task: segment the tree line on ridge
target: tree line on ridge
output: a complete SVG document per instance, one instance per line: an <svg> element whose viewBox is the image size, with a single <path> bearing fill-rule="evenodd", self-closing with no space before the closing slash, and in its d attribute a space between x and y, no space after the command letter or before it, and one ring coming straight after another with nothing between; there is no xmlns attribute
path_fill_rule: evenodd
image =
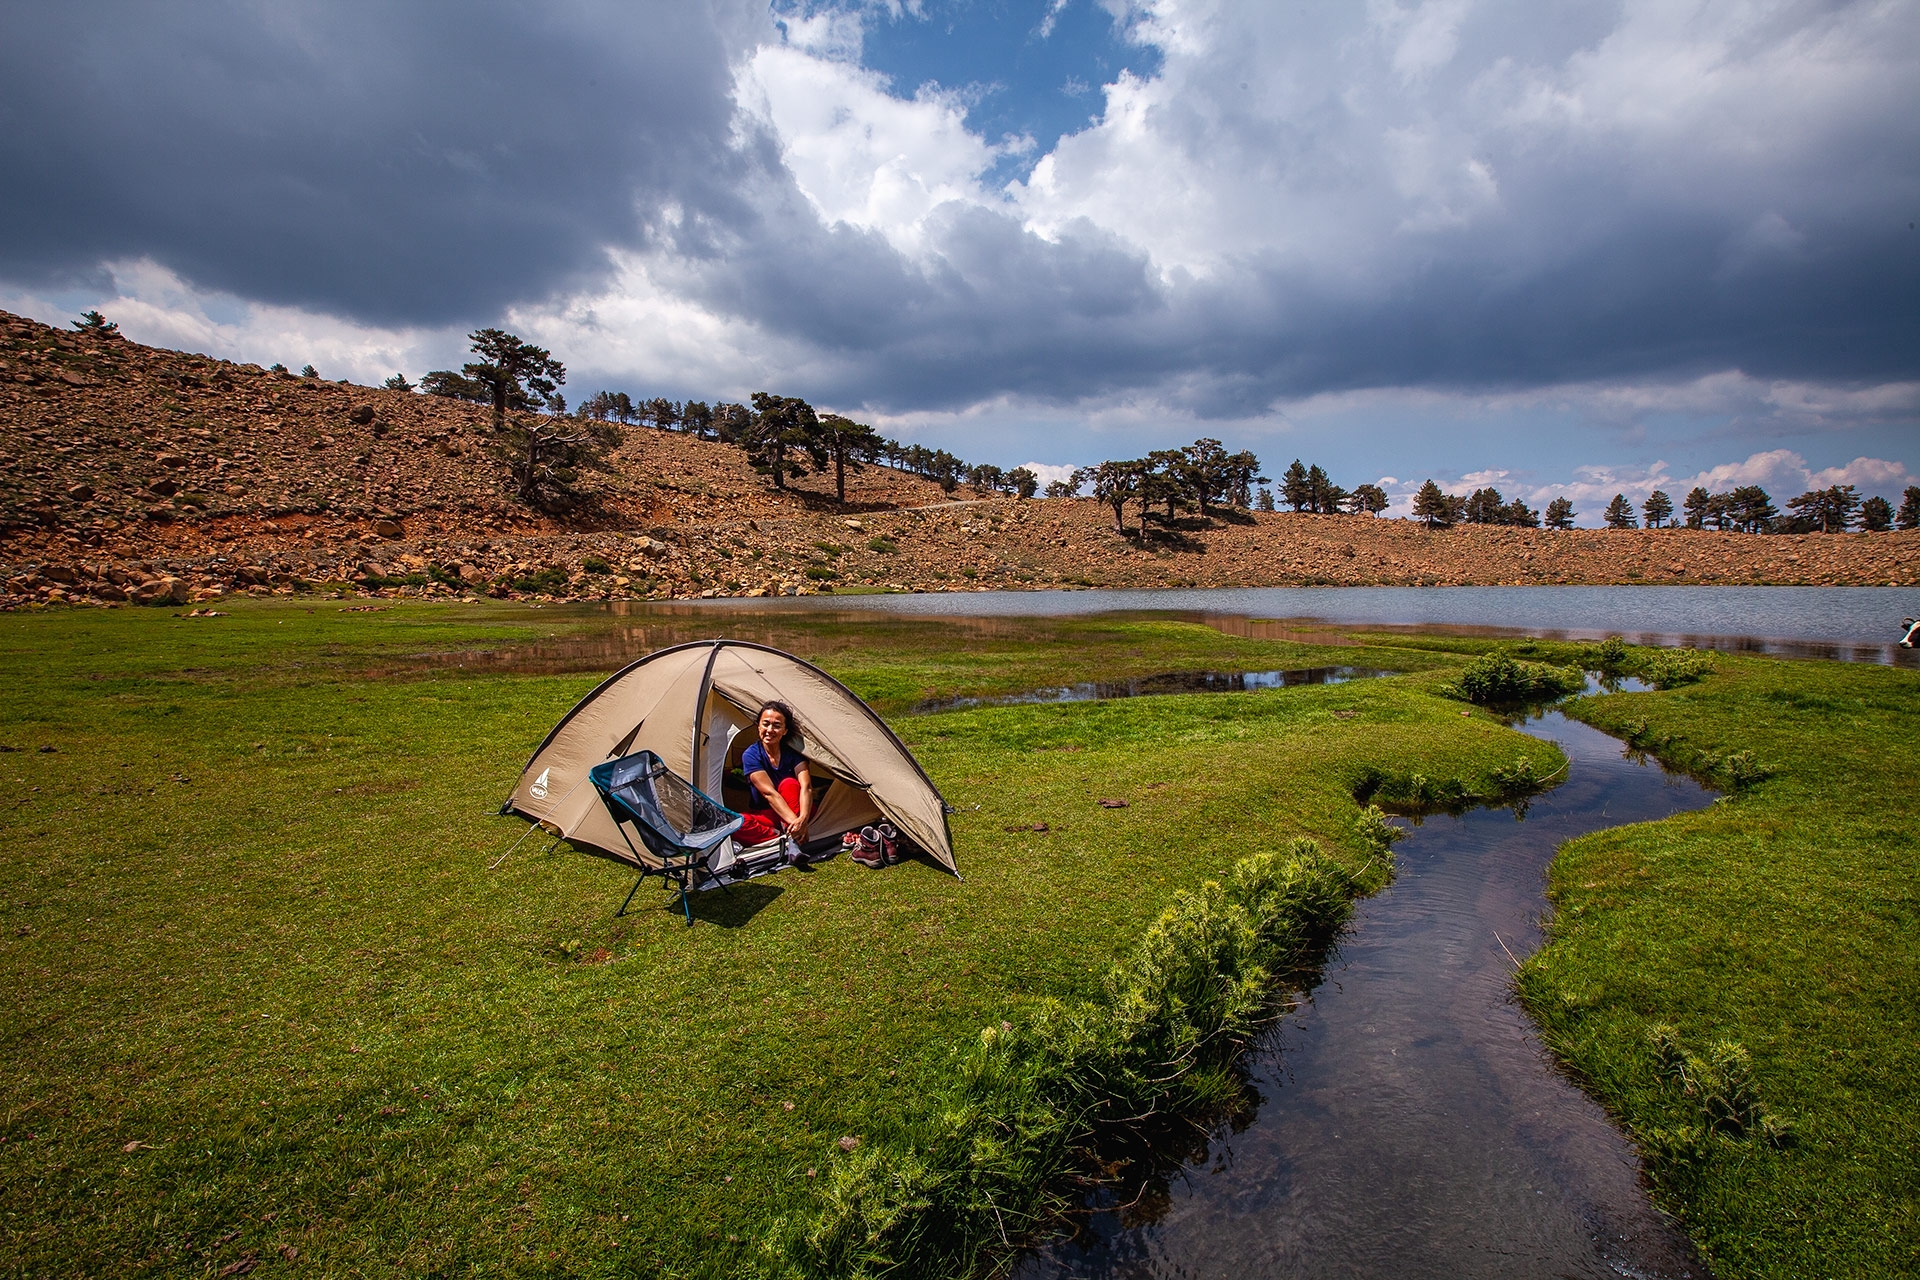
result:
<svg viewBox="0 0 1920 1280"><path fill-rule="evenodd" d="M501 329L483 328L469 335L475 361L422 376L418 391L492 407L496 425L494 450L506 463L520 498L540 508L563 509L578 500L574 485L580 471L598 467L619 437L612 426L640 424L740 447L754 470L783 490L788 479L833 470L836 497L844 503L846 473L879 464L932 480L949 494L964 483L981 492L1032 498L1041 488L1033 470L967 462L947 450L904 444L837 413L821 413L804 399L756 391L748 404L634 398L625 392L599 391L569 411L562 393L567 370L550 352ZM1046 498L1071 497L1087 492L1112 510L1115 531L1126 532L1126 507L1137 506L1143 535L1150 519L1171 527L1188 510L1207 520L1215 507L1274 512L1280 502L1300 513L1378 515L1390 502L1379 485L1338 486L1320 466L1294 461L1279 479L1278 503L1256 456L1204 437L1183 448L1156 450L1142 458L1105 461L1045 485ZM1759 533L1874 531L1920 528L1920 486L1907 486L1897 513L1883 496L1862 497L1850 483L1803 493L1779 511L1764 488L1752 484L1716 494L1696 486L1685 497L1678 512L1686 528ZM1576 515L1571 500L1557 496L1541 511L1488 485L1465 495L1445 493L1431 478L1415 494L1412 514L1430 528L1475 524L1571 529ZM1672 496L1656 488L1639 506L1617 493L1601 515L1610 529L1677 527ZM385 383L393 390L415 390L402 374Z"/></svg>

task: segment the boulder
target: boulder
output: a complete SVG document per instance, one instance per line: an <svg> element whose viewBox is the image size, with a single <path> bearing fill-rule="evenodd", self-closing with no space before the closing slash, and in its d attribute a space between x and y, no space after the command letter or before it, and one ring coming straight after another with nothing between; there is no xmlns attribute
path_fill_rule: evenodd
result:
<svg viewBox="0 0 1920 1280"><path fill-rule="evenodd" d="M367 425L373 422L376 412L371 404L361 404L352 409L347 416L349 421L357 425Z"/></svg>
<svg viewBox="0 0 1920 1280"><path fill-rule="evenodd" d="M83 502L91 498L95 492L92 486L84 483L80 483L69 487L66 493L70 501Z"/></svg>
<svg viewBox="0 0 1920 1280"><path fill-rule="evenodd" d="M386 566L370 560L361 562L357 565L356 574L362 579L385 579L391 576Z"/></svg>
<svg viewBox="0 0 1920 1280"><path fill-rule="evenodd" d="M488 579L488 575L479 567L471 563L462 562L454 567L454 571L463 584L470 586L476 586L483 585Z"/></svg>
<svg viewBox="0 0 1920 1280"><path fill-rule="evenodd" d="M373 532L381 537L391 539L398 539L404 535L404 527L399 521L392 519L377 519L372 526Z"/></svg>
<svg viewBox="0 0 1920 1280"><path fill-rule="evenodd" d="M172 496L179 491L179 484L170 478L163 478L150 483L147 488L150 493L163 498Z"/></svg>
<svg viewBox="0 0 1920 1280"><path fill-rule="evenodd" d="M64 584L71 584L77 581L78 576L72 567L60 564L49 564L42 567L41 572L44 577L54 582Z"/></svg>
<svg viewBox="0 0 1920 1280"><path fill-rule="evenodd" d="M132 589L129 597L139 605L158 606L187 603L189 587L184 580L171 576L164 576L143 581Z"/></svg>

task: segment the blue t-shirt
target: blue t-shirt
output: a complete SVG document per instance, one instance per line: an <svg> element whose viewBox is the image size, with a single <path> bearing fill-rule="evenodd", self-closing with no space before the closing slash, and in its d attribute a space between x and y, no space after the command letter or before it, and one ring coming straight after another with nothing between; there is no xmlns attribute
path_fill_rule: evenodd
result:
<svg viewBox="0 0 1920 1280"><path fill-rule="evenodd" d="M742 758L742 773L747 778L751 806L754 811L769 808L765 798L752 783L752 775L757 772L767 772L776 791L783 780L796 777L798 765L804 762L804 757L789 745L783 744L780 763L777 767L771 763L762 744L756 740L745 749Z"/></svg>

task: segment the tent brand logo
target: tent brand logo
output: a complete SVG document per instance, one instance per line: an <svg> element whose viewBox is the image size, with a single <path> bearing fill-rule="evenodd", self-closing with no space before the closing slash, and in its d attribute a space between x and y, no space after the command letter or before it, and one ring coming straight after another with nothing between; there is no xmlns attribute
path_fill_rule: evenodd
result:
<svg viewBox="0 0 1920 1280"><path fill-rule="evenodd" d="M550 773L550 768L543 771L539 777L534 781L530 789L531 796L537 800L547 799Z"/></svg>

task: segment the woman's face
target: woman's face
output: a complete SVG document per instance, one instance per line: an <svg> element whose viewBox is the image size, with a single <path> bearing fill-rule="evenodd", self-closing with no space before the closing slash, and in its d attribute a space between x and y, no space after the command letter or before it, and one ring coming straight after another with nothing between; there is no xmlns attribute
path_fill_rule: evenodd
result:
<svg viewBox="0 0 1920 1280"><path fill-rule="evenodd" d="M768 752L774 752L787 733L786 719L780 712L770 709L763 712L758 723L757 730L759 741Z"/></svg>

